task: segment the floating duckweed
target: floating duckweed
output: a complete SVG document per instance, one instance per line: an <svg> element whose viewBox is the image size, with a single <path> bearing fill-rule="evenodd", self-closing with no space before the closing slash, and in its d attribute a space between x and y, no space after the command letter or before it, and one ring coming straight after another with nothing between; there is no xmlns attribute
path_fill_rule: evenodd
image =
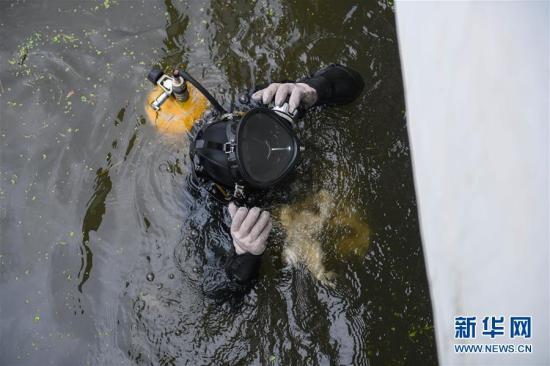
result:
<svg viewBox="0 0 550 366"><path fill-rule="evenodd" d="M35 315L33 319L33 323L38 323L40 321L40 317L39 315Z"/></svg>
<svg viewBox="0 0 550 366"><path fill-rule="evenodd" d="M78 37L77 37L73 34L69 34L59 33L52 37L51 40L54 43L58 44L65 43L65 44L70 43L74 43L74 42L78 41Z"/></svg>
<svg viewBox="0 0 550 366"><path fill-rule="evenodd" d="M18 52L19 60L19 64L22 65L26 59L29 51L30 50L36 47L41 39L41 34L36 32L30 36L26 39L23 45L19 46Z"/></svg>
<svg viewBox="0 0 550 366"><path fill-rule="evenodd" d="M73 34L70 35L62 34L63 40L68 43L73 43L77 41L79 39Z"/></svg>

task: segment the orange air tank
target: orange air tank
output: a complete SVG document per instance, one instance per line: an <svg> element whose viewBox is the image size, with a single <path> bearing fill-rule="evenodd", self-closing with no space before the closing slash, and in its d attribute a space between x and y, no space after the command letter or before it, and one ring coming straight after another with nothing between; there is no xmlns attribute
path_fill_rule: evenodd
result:
<svg viewBox="0 0 550 366"><path fill-rule="evenodd" d="M180 135L190 131L193 126L201 117L208 107L208 99L190 83L187 83L187 88L189 93L189 97L185 102L181 102L175 99L174 96L170 96L162 105L157 112L151 106L151 104L163 91L157 84L150 93L147 95L145 108L145 112L149 123L155 127L161 134L170 135Z"/></svg>

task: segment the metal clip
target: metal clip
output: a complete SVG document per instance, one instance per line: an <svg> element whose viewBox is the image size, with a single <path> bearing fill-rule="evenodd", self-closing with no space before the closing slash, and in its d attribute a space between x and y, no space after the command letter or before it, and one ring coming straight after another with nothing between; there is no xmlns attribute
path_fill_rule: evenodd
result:
<svg viewBox="0 0 550 366"><path fill-rule="evenodd" d="M234 141L229 141L223 144L223 150L226 154L230 154L234 152L235 150L235 146Z"/></svg>
<svg viewBox="0 0 550 366"><path fill-rule="evenodd" d="M244 198L244 186L240 185L237 183L235 183L234 191L233 196L234 198L239 199Z"/></svg>
<svg viewBox="0 0 550 366"><path fill-rule="evenodd" d="M222 120L233 120L233 113L227 113L223 114L220 118Z"/></svg>

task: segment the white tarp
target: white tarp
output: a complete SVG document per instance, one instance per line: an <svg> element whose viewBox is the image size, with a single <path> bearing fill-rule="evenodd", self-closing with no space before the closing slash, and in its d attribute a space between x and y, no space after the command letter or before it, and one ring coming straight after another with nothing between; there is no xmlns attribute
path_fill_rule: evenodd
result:
<svg viewBox="0 0 550 366"><path fill-rule="evenodd" d="M396 5L398 34L405 89L408 125L423 243L433 308L439 359L441 364L493 364L550 365L549 242L549 82L549 1L487 2L459 2L399 1ZM532 344L532 354L455 353L453 344L485 344ZM476 339L455 339L455 315L476 316ZM532 338L510 338L510 316L532 316ZM505 316L504 335L491 338L482 334L484 316Z"/></svg>

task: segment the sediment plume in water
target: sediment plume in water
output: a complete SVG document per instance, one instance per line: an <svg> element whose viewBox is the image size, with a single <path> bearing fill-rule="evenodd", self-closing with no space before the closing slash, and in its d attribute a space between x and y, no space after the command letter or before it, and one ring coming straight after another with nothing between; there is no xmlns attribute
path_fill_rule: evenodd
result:
<svg viewBox="0 0 550 366"><path fill-rule="evenodd" d="M335 276L333 272L327 270L324 263L325 255L320 238L325 231L343 231L344 235L335 241L336 249L339 254L344 256L349 254L360 255L365 253L368 247L369 227L357 215L352 213L348 206L336 209L335 197L326 190L322 190L298 203L282 206L276 214L286 233L286 242L283 254L285 262L292 266L304 265L314 278L324 284L331 285Z"/></svg>

